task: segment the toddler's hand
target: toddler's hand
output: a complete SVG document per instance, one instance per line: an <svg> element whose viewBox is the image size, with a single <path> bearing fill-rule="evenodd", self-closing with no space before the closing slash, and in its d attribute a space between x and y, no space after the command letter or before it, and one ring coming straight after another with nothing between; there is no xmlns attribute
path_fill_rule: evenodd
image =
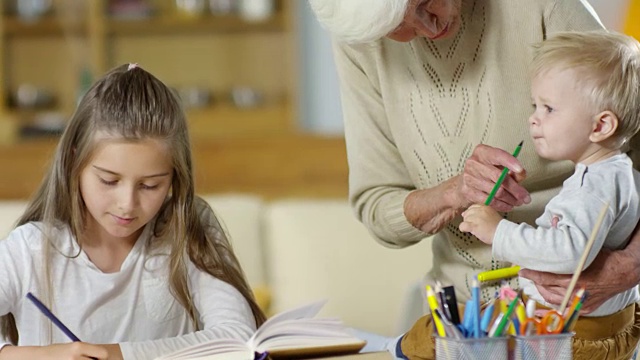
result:
<svg viewBox="0 0 640 360"><path fill-rule="evenodd" d="M470 232L480 240L487 244L492 244L494 235L498 224L502 219L502 218L495 210L488 206L482 205L473 205L462 213L463 221L459 226L460 231L465 232Z"/></svg>

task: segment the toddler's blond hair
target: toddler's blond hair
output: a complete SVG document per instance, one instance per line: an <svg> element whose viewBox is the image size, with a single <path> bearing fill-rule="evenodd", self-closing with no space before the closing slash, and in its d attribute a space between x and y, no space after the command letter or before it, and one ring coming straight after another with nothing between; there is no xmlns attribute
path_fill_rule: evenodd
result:
<svg viewBox="0 0 640 360"><path fill-rule="evenodd" d="M534 77L552 69L574 69L578 75L578 81L577 86L582 87L585 95L585 103L597 113L608 110L614 113L620 119L615 136L620 146L624 146L640 129L640 43L632 37L611 31L598 30L585 32L560 32L535 45L535 53L531 71Z"/></svg>

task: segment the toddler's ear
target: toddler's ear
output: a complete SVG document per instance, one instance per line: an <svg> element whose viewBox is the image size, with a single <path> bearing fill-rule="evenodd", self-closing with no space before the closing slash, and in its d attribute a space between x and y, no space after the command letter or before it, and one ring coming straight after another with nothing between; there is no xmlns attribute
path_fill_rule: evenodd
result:
<svg viewBox="0 0 640 360"><path fill-rule="evenodd" d="M607 110L597 114L594 118L593 130L589 138L592 142L596 143L601 142L609 138L614 135L617 129L619 120L617 116L612 112Z"/></svg>

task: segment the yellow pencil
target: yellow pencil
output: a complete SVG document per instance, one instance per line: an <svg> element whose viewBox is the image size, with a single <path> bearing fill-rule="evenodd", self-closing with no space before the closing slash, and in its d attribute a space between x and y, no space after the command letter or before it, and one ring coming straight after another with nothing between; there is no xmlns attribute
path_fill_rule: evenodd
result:
<svg viewBox="0 0 640 360"><path fill-rule="evenodd" d="M580 302L585 291L585 287L580 287L582 288L578 289L574 297L574 299L564 315L565 319L569 320L576 307L579 302Z"/></svg>
<svg viewBox="0 0 640 360"><path fill-rule="evenodd" d="M439 336L443 337L447 336L443 325L440 319L436 316L434 311L438 309L438 303L434 292L430 286L426 284L426 295L427 299L432 315L432 320L436 326L436 330Z"/></svg>
<svg viewBox="0 0 640 360"><path fill-rule="evenodd" d="M521 324L525 322L527 316L526 315L526 311L524 306L521 301L517 304L516 311L516 315L518 319L518 320Z"/></svg>
<svg viewBox="0 0 640 360"><path fill-rule="evenodd" d="M520 266L511 266L513 267L504 268L493 270L482 272L477 275L479 281L490 281L513 277L517 275L520 269Z"/></svg>

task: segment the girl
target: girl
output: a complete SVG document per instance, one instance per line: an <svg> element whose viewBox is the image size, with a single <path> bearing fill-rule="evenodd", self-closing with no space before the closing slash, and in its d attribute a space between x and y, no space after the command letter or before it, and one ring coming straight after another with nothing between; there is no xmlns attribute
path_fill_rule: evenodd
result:
<svg viewBox="0 0 640 360"><path fill-rule="evenodd" d="M117 67L95 84L83 98L59 142L50 171L13 232L0 245L0 313L4 340L0 339L0 359L72 359L151 359L189 345L221 337L247 339L264 320L264 316L256 304L227 238L209 206L195 195L190 146L185 115L176 96L165 84L135 64ZM69 329L85 342L72 343L24 297L29 292L40 297Z"/></svg>

